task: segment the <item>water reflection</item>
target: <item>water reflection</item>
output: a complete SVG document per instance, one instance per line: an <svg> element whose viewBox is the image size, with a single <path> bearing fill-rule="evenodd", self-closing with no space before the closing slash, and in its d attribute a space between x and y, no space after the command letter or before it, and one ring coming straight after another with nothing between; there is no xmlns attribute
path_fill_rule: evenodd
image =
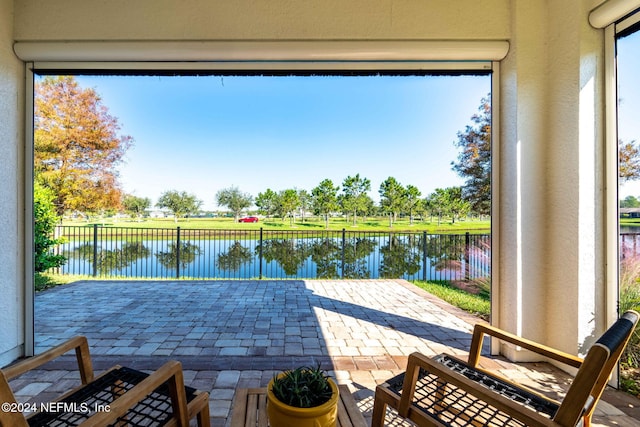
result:
<svg viewBox="0 0 640 427"><path fill-rule="evenodd" d="M200 246L187 242L181 242L178 247L177 242L172 242L168 247L166 251L162 251L155 253L155 255L159 263L164 267L168 269L175 269L179 261L180 268L186 268L200 253Z"/></svg>
<svg viewBox="0 0 640 427"><path fill-rule="evenodd" d="M310 250L308 245L304 240L284 239L273 239L269 240L265 240L262 244L258 244L255 250L256 254L262 253L263 258L268 262L276 261L282 268L286 275L291 276L295 275L304 262L309 256Z"/></svg>
<svg viewBox="0 0 640 427"><path fill-rule="evenodd" d="M344 253L342 249L343 245L334 239L324 239L313 244L312 247L311 258L317 266L316 277L321 278L337 278L342 276L345 278L371 278L371 273L367 259L373 252L377 244L376 240L360 238L350 239L344 241ZM344 266L343 263L343 253L344 255ZM342 272L339 271L342 266Z"/></svg>
<svg viewBox="0 0 640 427"><path fill-rule="evenodd" d="M379 248L383 256L380 268L380 277L385 278L392 278L403 277L405 274L412 275L416 274L420 269L420 253L415 249L419 248L419 239L414 236L410 236L406 239L401 239L392 234L387 244Z"/></svg>
<svg viewBox="0 0 640 427"><path fill-rule="evenodd" d="M94 245L89 243L78 246L74 250L64 253L67 258L74 256L78 257L90 263L94 263L97 273L103 275L127 268L137 261L146 258L150 256L150 250L140 242L125 242L120 248L112 249L108 249L94 248Z"/></svg>
<svg viewBox="0 0 640 427"><path fill-rule="evenodd" d="M447 270L456 271L461 268L461 262L464 258L465 254L469 249L457 236L449 235L444 235L440 236L432 236L426 239L426 255L430 260L432 266L438 270Z"/></svg>
<svg viewBox="0 0 640 427"><path fill-rule="evenodd" d="M64 246L72 249L65 253L70 261L59 270L64 273L79 274L123 275L129 277L162 277L227 278L232 274L237 278L261 277L266 278L298 278L345 279L394 278L437 280L463 280L490 276L490 238L486 235L435 235L399 233L381 234L324 234L307 237L280 237L260 239L191 239L181 242L178 249L175 240L149 239L129 242L103 241L101 245L121 246L114 249L95 249L90 242L68 242Z"/></svg>
<svg viewBox="0 0 640 427"><path fill-rule="evenodd" d="M217 259L216 264L219 269L230 271L238 271L242 265L250 262L253 258L253 254L250 248L243 246L239 241L235 241L230 247L229 250L220 254Z"/></svg>

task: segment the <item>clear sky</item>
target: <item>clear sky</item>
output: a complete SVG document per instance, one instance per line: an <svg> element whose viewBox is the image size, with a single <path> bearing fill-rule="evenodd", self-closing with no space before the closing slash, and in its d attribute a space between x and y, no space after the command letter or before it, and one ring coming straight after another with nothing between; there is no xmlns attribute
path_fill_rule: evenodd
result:
<svg viewBox="0 0 640 427"><path fill-rule="evenodd" d="M619 119L618 130L619 138L626 142L635 141L640 144L640 85L637 81L640 77L640 31L618 40L617 46L618 92L619 101L618 110ZM622 199L630 195L640 199L640 179L620 186L620 198Z"/></svg>
<svg viewBox="0 0 640 427"><path fill-rule="evenodd" d="M77 76L80 86L95 88L112 115L119 119L122 134L133 136L134 142L120 168L120 176L125 192L152 199L153 205L165 190L188 191L202 200L204 209L216 209L215 196L218 190L233 186L254 196L268 188L277 191L292 188L311 190L327 177L339 186L347 176L358 174L371 180L371 195L377 202L379 185L391 175L404 185L415 185L426 196L436 188L462 185L464 181L451 169L451 162L457 158L456 135L471 123L471 116L477 112L482 98L490 93L490 76L294 76L278 77L256 76Z"/></svg>

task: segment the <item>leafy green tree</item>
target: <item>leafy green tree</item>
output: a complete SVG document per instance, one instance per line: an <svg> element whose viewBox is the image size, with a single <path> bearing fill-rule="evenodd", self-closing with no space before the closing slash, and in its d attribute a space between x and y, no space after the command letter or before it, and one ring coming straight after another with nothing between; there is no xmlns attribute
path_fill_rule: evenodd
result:
<svg viewBox="0 0 640 427"><path fill-rule="evenodd" d="M117 119L109 114L108 110L94 89L81 88L73 76L46 77L35 84L34 113L34 172L40 183L53 191L54 198L53 202L59 216L68 211L89 212L99 212L107 208L119 207L121 196L116 167L121 161L132 140L131 136L119 135L120 127Z"/></svg>
<svg viewBox="0 0 640 427"><path fill-rule="evenodd" d="M464 190L460 187L449 187L447 188L437 188L428 198L427 202L433 212L437 213L438 217L438 225L440 225L443 216L451 216L453 222L455 223L456 219L469 213L471 206L469 202L463 199L462 195Z"/></svg>
<svg viewBox="0 0 640 427"><path fill-rule="evenodd" d="M452 168L460 176L467 179L463 190L463 197L468 200L474 212L483 215L489 215L491 204L491 110L490 95L481 100L479 112L471 117L472 125L467 126L464 132L458 132L455 146L463 150L459 153L457 162L452 162Z"/></svg>
<svg viewBox="0 0 640 427"><path fill-rule="evenodd" d="M259 193L255 200L255 204L258 208L258 212L266 216L277 215L279 207L279 201L278 194L269 188L262 193Z"/></svg>
<svg viewBox="0 0 640 427"><path fill-rule="evenodd" d="M297 210L300 204L298 193L295 189L289 189L279 192L279 198L280 211L283 221L286 216L290 216L290 224L293 225L295 211Z"/></svg>
<svg viewBox="0 0 640 427"><path fill-rule="evenodd" d="M462 194L462 187L451 187L444 189L448 194L447 198L449 205L448 211L452 214L452 222L454 222L461 217L466 216L470 212L471 206L468 201L463 199Z"/></svg>
<svg viewBox="0 0 640 427"><path fill-rule="evenodd" d="M640 147L637 145L635 140L629 142L625 142L622 140L618 140L618 163L619 175L621 183L639 179L640 177Z"/></svg>
<svg viewBox="0 0 640 427"><path fill-rule="evenodd" d="M441 188L436 188L427 198L426 203L433 216L434 212L438 218L438 225L440 225L442 220L443 216L449 214L449 195L446 190Z"/></svg>
<svg viewBox="0 0 640 427"><path fill-rule="evenodd" d="M180 192L175 190L171 190L163 193L156 204L157 207L162 208L167 208L174 214L175 222L180 218L197 213L203 203L197 197L184 191Z"/></svg>
<svg viewBox="0 0 640 427"><path fill-rule="evenodd" d="M238 222L243 210L251 206L253 202L253 198L250 194L241 192L237 187L232 186L218 191L216 195L216 200L218 205L227 207L234 215L234 221Z"/></svg>
<svg viewBox="0 0 640 427"><path fill-rule="evenodd" d="M146 210L150 208L151 204L151 200L148 198L139 197L132 195L125 195L122 204L126 212L135 218L141 218L144 214Z"/></svg>
<svg viewBox="0 0 640 427"><path fill-rule="evenodd" d="M635 208L640 207L640 200L633 196L627 196L626 198L620 201L620 208Z"/></svg>
<svg viewBox="0 0 640 427"><path fill-rule="evenodd" d="M34 269L36 273L44 272L49 269L61 266L66 262L66 258L61 255L55 255L51 253L51 249L62 242L62 240L52 238L56 224L59 220L54 204L55 196L51 190L36 182L34 185L34 248L35 255L34 264Z"/></svg>
<svg viewBox="0 0 640 427"><path fill-rule="evenodd" d="M357 174L353 177L348 175L344 180L342 184L343 197L342 200L342 205L345 210L351 212L353 217L353 226L357 225L357 217L358 213L366 212L368 202L367 197L368 197L367 192L371 190L371 184L369 179L365 178L361 178L359 174Z"/></svg>
<svg viewBox="0 0 640 427"><path fill-rule="evenodd" d="M389 177L380 185L379 192L381 199L380 203L383 211L389 215L389 226L392 227L399 213L402 212L406 199L406 189L393 177Z"/></svg>
<svg viewBox="0 0 640 427"><path fill-rule="evenodd" d="M306 190L302 189L298 191L298 195L300 214L303 223L305 220L305 215L307 211L311 208L312 199L310 194Z"/></svg>
<svg viewBox="0 0 640 427"><path fill-rule="evenodd" d="M334 187L333 183L330 179L322 180L319 185L312 190L313 206L315 213L324 217L325 221L325 227L329 229L329 215L334 212L339 208L337 201L337 194L340 187Z"/></svg>
<svg viewBox="0 0 640 427"><path fill-rule="evenodd" d="M421 199L420 198L421 194L420 190L416 187L412 185L407 185L405 192L405 206L406 210L409 214L410 220L410 225L413 225L414 213L418 208L421 203Z"/></svg>

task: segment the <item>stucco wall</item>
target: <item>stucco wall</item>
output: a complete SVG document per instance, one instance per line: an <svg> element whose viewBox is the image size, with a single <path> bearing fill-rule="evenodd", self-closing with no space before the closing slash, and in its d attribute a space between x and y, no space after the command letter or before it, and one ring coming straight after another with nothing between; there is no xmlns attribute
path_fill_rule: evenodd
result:
<svg viewBox="0 0 640 427"><path fill-rule="evenodd" d="M5 365L20 355L23 342L23 283L21 275L23 262L21 256L23 241L22 201L22 146L21 142L22 130L22 98L19 94L23 85L22 66L13 53L12 47L13 7L13 0L0 0L0 175L0 235L2 239L0 254L0 367Z"/></svg>
<svg viewBox="0 0 640 427"><path fill-rule="evenodd" d="M497 325L576 353L603 325L593 321L603 310L604 263L602 221L603 202L602 81L602 32L588 26L588 12L601 0L565 0L561 2L532 0L349 0L270 1L240 0L231 2L156 0L77 1L73 0L16 0L14 37L16 41L191 40L509 40L511 48L501 67L501 93L500 166L494 177L499 180L499 223L493 226L500 238L497 264L492 267L499 272L499 304L494 307ZM14 60L9 61L11 79L0 90L13 89L16 72ZM12 210L6 228L15 234L15 204L4 209ZM15 171L2 174L2 179L16 179ZM17 157L10 143L10 156ZM11 54L2 52L3 60Z"/></svg>
<svg viewBox="0 0 640 427"><path fill-rule="evenodd" d="M121 0L99 1L53 0L46 1L22 0L16 2L16 23L15 36L17 40L255 40L308 39L312 40L343 39L424 39L434 38L463 39L505 39L509 33L508 16L509 0L455 0L323 0L292 1L288 0L246 0L222 1L200 0L185 1L167 0Z"/></svg>

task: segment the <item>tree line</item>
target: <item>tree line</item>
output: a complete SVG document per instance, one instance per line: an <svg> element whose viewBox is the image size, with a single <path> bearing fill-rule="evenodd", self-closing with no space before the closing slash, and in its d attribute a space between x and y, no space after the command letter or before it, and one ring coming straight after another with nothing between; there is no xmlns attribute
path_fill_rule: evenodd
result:
<svg viewBox="0 0 640 427"><path fill-rule="evenodd" d="M454 221L471 213L471 203L462 197L462 187L439 188L423 199L420 189L412 185L403 186L393 177L388 178L379 186L380 202L377 206L368 193L371 189L371 180L357 175L345 177L341 186L335 185L331 179L324 179L310 191L293 188L277 191L268 188L254 197L234 186L222 189L216 195L216 203L230 212L236 221L243 215L254 211L264 216L280 218L284 221L288 218L292 225L295 217L305 220L305 216L309 213L322 217L328 227L329 218L335 214L342 214L356 226L359 218L388 215L390 228L401 215L408 217L412 225L416 216L431 215L441 221L443 217L450 217ZM176 219L196 215L200 212L202 203L195 195L182 191L171 190L163 193L155 206L170 211ZM123 200L124 210L134 217L143 216L151 207L151 199L127 195ZM250 210L254 205L256 210Z"/></svg>
<svg viewBox="0 0 640 427"><path fill-rule="evenodd" d="M135 142L131 136L121 134L119 120L110 114L98 93L94 89L81 87L73 76L48 76L35 83L34 118L34 187L39 197L34 197L34 211L38 215L46 211L42 229L36 216L36 232L50 235L52 220L71 213L92 214L123 211L138 216L151 207L151 199L124 194L119 181L118 168L127 150ZM399 215L408 215L411 220L416 215L428 212L439 217L446 215L456 218L470 212L481 215L490 215L490 176L491 114L490 97L482 98L478 113L471 117L471 124L458 133L454 145L460 149L457 161L451 163L452 169L466 180L464 186L438 189L423 199L419 189L411 185L402 186L394 177L387 178L379 187L380 203L377 207L366 193L371 190L371 182L358 174L345 178L339 187L327 178L309 192L293 188L276 191L268 189L254 197L232 186L219 191L216 195L218 205L227 207L236 219L254 203L260 214L293 219L296 212L301 215L311 212L324 217L326 222L332 213L341 212L357 223L359 217L375 214L388 215L391 227ZM156 203L156 207L169 209L178 218L196 213L203 203L196 196L183 191L172 190L163 193ZM46 241L41 251L46 252L56 241Z"/></svg>

